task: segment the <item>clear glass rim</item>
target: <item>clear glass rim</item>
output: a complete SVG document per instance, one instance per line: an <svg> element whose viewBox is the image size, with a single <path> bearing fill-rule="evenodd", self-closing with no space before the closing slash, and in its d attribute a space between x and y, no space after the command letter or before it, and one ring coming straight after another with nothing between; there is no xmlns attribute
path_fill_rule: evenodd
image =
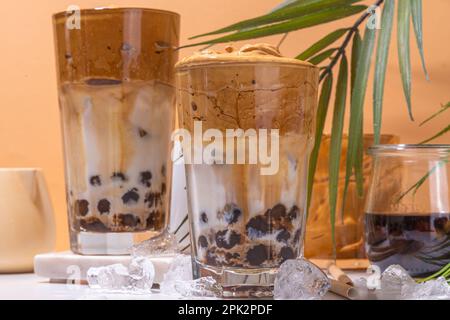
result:
<svg viewBox="0 0 450 320"><path fill-rule="evenodd" d="M450 144L387 144L383 145L374 145L368 149L369 154L391 153L410 152L414 152L425 153L429 152L434 153L450 153Z"/></svg>
<svg viewBox="0 0 450 320"><path fill-rule="evenodd" d="M115 13L120 13L136 11L140 11L148 13L156 13L175 16L180 17L179 13L167 10L149 8L137 7L119 7L115 8L105 7L100 7L98 8L92 8L80 9L81 16L82 15L108 14ZM53 18L55 21L62 18L65 18L67 14L67 11L63 11L53 14Z"/></svg>
<svg viewBox="0 0 450 320"><path fill-rule="evenodd" d="M205 63L198 63L191 65L176 65L175 68L176 73L181 73L186 72L191 70L200 69L216 68L220 67L225 68L232 66L237 66L252 67L256 66L275 67L285 67L301 69L306 69L319 70L318 66L312 65L302 64L298 64L285 61L275 61L271 60L263 61L262 60L256 61L240 61L236 60L232 61L217 61Z"/></svg>

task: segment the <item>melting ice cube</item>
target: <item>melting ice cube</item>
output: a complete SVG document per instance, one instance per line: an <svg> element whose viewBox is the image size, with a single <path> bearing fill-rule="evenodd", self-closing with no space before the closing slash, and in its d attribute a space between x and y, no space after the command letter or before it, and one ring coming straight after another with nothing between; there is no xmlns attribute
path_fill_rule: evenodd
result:
<svg viewBox="0 0 450 320"><path fill-rule="evenodd" d="M330 281L324 272L315 265L308 261L303 259L296 260L288 260L283 263L280 268L275 279L274 288L274 298L277 300L319 300L326 294L330 287Z"/></svg>
<svg viewBox="0 0 450 320"><path fill-rule="evenodd" d="M139 257L132 260L128 268L121 264L117 264L96 268L90 268L87 273L88 282L90 287L94 289L100 289L105 291L135 293L151 293L155 272L153 264L148 258Z"/></svg>
<svg viewBox="0 0 450 320"><path fill-rule="evenodd" d="M160 285L161 293L168 295L177 295L178 293L174 286L177 281L192 281L193 279L192 265L191 256L185 255L177 255L174 259L169 267L168 271L164 276L162 283Z"/></svg>
<svg viewBox="0 0 450 320"><path fill-rule="evenodd" d="M424 300L450 300L450 286L447 281L443 276L439 278L434 280L430 280L423 283L417 284L413 284L403 287L401 294L403 299Z"/></svg>

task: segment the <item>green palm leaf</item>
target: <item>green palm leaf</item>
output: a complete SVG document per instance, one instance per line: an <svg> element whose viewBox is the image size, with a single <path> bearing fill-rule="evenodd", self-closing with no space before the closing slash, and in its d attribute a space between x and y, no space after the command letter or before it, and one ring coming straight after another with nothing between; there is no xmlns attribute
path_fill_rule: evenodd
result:
<svg viewBox="0 0 450 320"><path fill-rule="evenodd" d="M360 198L362 198L364 194L364 182L363 167L364 145L364 132L363 128L364 118L364 113L362 113L358 125L358 132L359 130L357 145L356 156L354 162L354 169L357 191L357 193Z"/></svg>
<svg viewBox="0 0 450 320"><path fill-rule="evenodd" d="M447 127L443 129L433 136L419 143L421 144L425 144L431 142L431 141L436 139L440 137L448 132L450 132L450 125L447 126Z"/></svg>
<svg viewBox="0 0 450 320"><path fill-rule="evenodd" d="M337 40L345 34L349 29L339 29L329 34L314 44L299 55L295 58L301 60L306 60L314 55L319 52L326 48Z"/></svg>
<svg viewBox="0 0 450 320"><path fill-rule="evenodd" d="M298 1L279 8L268 14L256 18L245 20L217 30L192 37L189 39L194 39L207 36L248 29L262 26L288 20L293 18L297 18L324 10L338 7L342 7L346 5L350 5L356 2L360 2L362 0L305 0L301 1Z"/></svg>
<svg viewBox="0 0 450 320"><path fill-rule="evenodd" d="M442 105L440 110L429 117L423 121L420 125L421 126L427 123L435 118L447 110L450 109L450 103L449 101L446 105Z"/></svg>
<svg viewBox="0 0 450 320"><path fill-rule="evenodd" d="M354 167L357 188L358 194L361 198L363 195L363 185L364 181L363 172L363 155L364 151L363 126L363 114L359 121L358 129L360 133L357 150L355 162ZM356 54L361 48L361 40L359 34L354 35L360 38L355 40L355 44L356 48L354 49ZM356 65L358 60L355 57L355 63ZM355 79L356 77L356 71L355 73ZM345 190L345 194L348 192ZM357 68L355 66L355 71Z"/></svg>
<svg viewBox="0 0 450 320"><path fill-rule="evenodd" d="M441 109L437 112L432 115L421 123L420 126L421 126L427 123L440 115L444 112L450 109L450 103L449 101L446 105L442 105ZM420 144L424 144L430 142L435 139L440 137L450 131L450 125L443 129L433 136L421 142Z"/></svg>
<svg viewBox="0 0 450 320"><path fill-rule="evenodd" d="M394 0L386 0L384 6L382 15L381 28L378 40L378 45L376 57L374 81L373 98L373 116L374 138L374 144L380 144L382 115L382 108L383 100L388 57L389 49L391 38L395 4Z"/></svg>
<svg viewBox="0 0 450 320"><path fill-rule="evenodd" d="M335 222L337 202L339 177L341 156L341 151L343 131L345 111L347 95L348 77L348 65L346 56L344 55L341 60L336 92L334 111L330 145L329 164L329 194L330 214L330 218L332 230L332 236L333 242L335 245ZM335 246L333 246L333 251L335 251Z"/></svg>
<svg viewBox="0 0 450 320"><path fill-rule="evenodd" d="M423 43L423 39L422 4L422 0L411 0L411 11L416 40L420 55L423 69L427 80L429 80L429 75L427 70L424 55Z"/></svg>
<svg viewBox="0 0 450 320"><path fill-rule="evenodd" d="M200 45L212 44L251 39L263 37L271 35L279 34L311 27L317 25L341 19L358 13L366 9L368 7L361 5L352 6L338 7L321 11L283 22L258 28L240 31L229 35L203 42L187 45L179 48L183 48Z"/></svg>
<svg viewBox="0 0 450 320"><path fill-rule="evenodd" d="M358 30L353 37L352 49L351 66L351 93L355 92L354 91L356 76L358 68L358 63L361 54L362 40ZM351 164L347 160L346 165L346 178L345 180L346 184L343 191L342 200L341 219L343 219L345 211L345 205L347 194L348 188L348 184L351 174L352 169ZM353 100L353 94L350 95L351 101Z"/></svg>
<svg viewBox="0 0 450 320"><path fill-rule="evenodd" d="M442 269L426 278L420 279L416 282L422 283L433 279L437 279L438 277L443 276L447 277L449 275L450 269L450 263L447 264L447 265L442 268Z"/></svg>
<svg viewBox="0 0 450 320"><path fill-rule="evenodd" d="M351 92L355 91L354 90L355 81L357 68L357 63L358 63L361 51L361 47L362 41L359 31L357 31L354 36L353 39L352 47L351 68Z"/></svg>
<svg viewBox="0 0 450 320"><path fill-rule="evenodd" d="M320 53L309 60L307 61L315 65L317 65L324 61L326 59L330 57L331 57L331 55L339 49L336 48L331 48Z"/></svg>
<svg viewBox="0 0 450 320"><path fill-rule="evenodd" d="M361 142L361 131L363 112L363 108L367 86L368 79L370 68L370 64L374 46L376 31L368 28L366 28L364 38L361 44L359 59L357 63L357 68L354 81L354 86L352 94L350 114L349 137L347 154L346 171L344 191L344 197L346 195L358 154L358 147ZM343 199L343 206L345 206L345 197Z"/></svg>
<svg viewBox="0 0 450 320"><path fill-rule="evenodd" d="M316 121L315 144L313 150L310 157L308 175L308 187L307 202L308 210L311 203L311 200L314 178L316 170L320 147L322 139L322 135L326 120L333 82L333 76L331 72L325 79L323 83L319 100L317 113L316 117Z"/></svg>
<svg viewBox="0 0 450 320"><path fill-rule="evenodd" d="M397 37L398 43L398 56L403 87L404 93L406 99L410 120L415 120L412 113L411 92L411 72L410 49L410 18L411 14L410 5L411 4L410 0L398 0L398 33Z"/></svg>
<svg viewBox="0 0 450 320"><path fill-rule="evenodd" d="M418 182L417 182L408 189L398 197L397 202L397 203L401 201L405 196L412 192L413 195L415 195L420 187L427 181L430 176L434 174L437 169L449 162L448 158L440 161L427 172L424 176L420 178Z"/></svg>

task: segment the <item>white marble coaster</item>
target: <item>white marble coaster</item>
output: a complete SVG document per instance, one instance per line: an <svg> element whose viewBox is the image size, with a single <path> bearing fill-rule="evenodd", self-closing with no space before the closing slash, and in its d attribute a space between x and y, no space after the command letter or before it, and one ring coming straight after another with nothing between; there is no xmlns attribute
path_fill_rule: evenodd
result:
<svg viewBox="0 0 450 320"><path fill-rule="evenodd" d="M37 255L34 259L34 271L37 276L49 279L57 282L70 280L71 281L86 281L86 274L89 268L93 267L97 267L120 263L126 266L131 262L131 256L85 256L73 254L72 252L61 252L59 253L50 253ZM174 257L175 256L162 256L160 257L152 257L149 259L153 262L155 269L155 283L160 283Z"/></svg>

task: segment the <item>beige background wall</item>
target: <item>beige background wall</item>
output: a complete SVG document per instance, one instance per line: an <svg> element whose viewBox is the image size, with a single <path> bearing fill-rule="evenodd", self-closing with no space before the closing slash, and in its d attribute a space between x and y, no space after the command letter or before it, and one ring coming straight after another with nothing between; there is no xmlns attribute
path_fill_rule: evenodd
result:
<svg viewBox="0 0 450 320"><path fill-rule="evenodd" d="M42 167L46 175L55 208L58 228L58 249L67 249L68 242L64 193L64 184L59 115L57 99L51 16L55 12L65 10L69 4L76 4L83 8L109 4L102 1L88 0L49 0L43 1L23 0L21 1L2 1L0 8L0 73L0 167ZM396 44L391 49L391 59L389 65L386 94L383 132L398 134L404 143L414 143L432 134L449 122L449 116L444 117L423 128L418 128L418 123L439 108L439 103L450 101L450 27L448 23L448 15L450 8L450 0L425 0L424 5L425 46L431 82L426 82L422 73L415 44L412 56L413 66L413 98L416 123L407 122L407 114L401 88L396 57ZM211 30L245 18L249 18L267 12L282 0L143 0L139 1L115 0L117 6L139 6L166 9L179 12L182 16L182 40L185 44L188 36ZM300 52L313 42L337 26L337 23L291 34L282 47L283 54L292 56ZM367 114L365 121L366 128L371 131L371 106L369 93L366 106ZM279 35L263 40L269 42L278 42ZM355 18L349 18L342 26L349 26ZM450 136L448 135L437 142L450 142ZM189 54L193 50L184 50L182 56Z"/></svg>

